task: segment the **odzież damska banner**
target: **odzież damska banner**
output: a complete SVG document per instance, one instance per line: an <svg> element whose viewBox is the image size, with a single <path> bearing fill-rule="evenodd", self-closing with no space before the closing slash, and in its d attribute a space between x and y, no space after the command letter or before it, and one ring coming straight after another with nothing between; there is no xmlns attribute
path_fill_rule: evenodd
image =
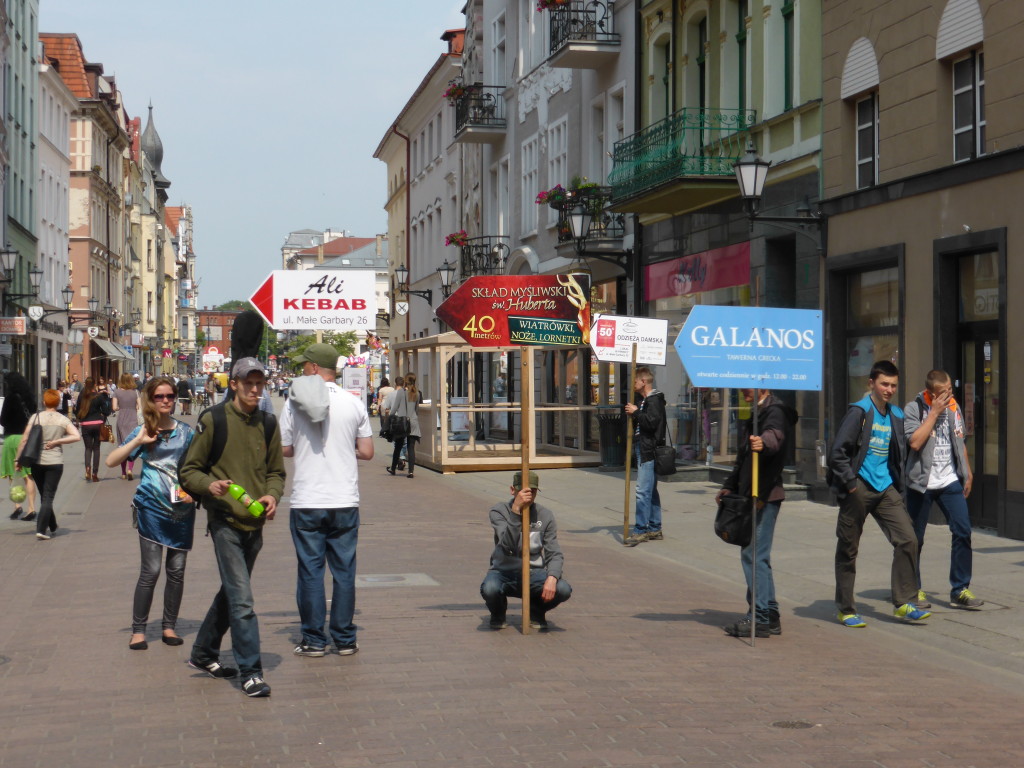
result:
<svg viewBox="0 0 1024 768"><path fill-rule="evenodd" d="M376 309L375 274L372 270L274 270L249 299L271 328L275 329L320 330L342 332L352 330L362 331L375 330Z"/></svg>
<svg viewBox="0 0 1024 768"><path fill-rule="evenodd" d="M589 344L590 326L590 277L584 274L563 274L559 275L479 276L468 278L436 311L436 315L470 344L477 347L536 346L577 346Z"/></svg>

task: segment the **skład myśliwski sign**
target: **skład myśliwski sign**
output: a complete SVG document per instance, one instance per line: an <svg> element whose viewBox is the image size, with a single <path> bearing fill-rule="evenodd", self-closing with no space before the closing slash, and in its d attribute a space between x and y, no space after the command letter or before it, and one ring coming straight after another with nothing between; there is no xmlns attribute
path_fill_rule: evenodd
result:
<svg viewBox="0 0 1024 768"><path fill-rule="evenodd" d="M823 345L822 313L817 310L711 306L699 305L694 307L675 342L675 347L693 384L698 387L723 388L752 388L803 390L821 390Z"/></svg>
<svg viewBox="0 0 1024 768"><path fill-rule="evenodd" d="M376 307L375 286L375 273L371 270L274 270L250 298L251 303L273 329L345 331L352 330L375 330Z"/></svg>

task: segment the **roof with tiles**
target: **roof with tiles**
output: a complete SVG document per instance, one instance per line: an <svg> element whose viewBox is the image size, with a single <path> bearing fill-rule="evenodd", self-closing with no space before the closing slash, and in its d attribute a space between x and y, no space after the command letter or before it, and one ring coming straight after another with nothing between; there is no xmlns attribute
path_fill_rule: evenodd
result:
<svg viewBox="0 0 1024 768"><path fill-rule="evenodd" d="M349 254L354 251L367 245L376 243L376 238L340 237L325 243L322 247L322 252L325 257L331 257ZM316 246L296 252L296 256L316 256L320 254L321 250L321 246Z"/></svg>
<svg viewBox="0 0 1024 768"><path fill-rule="evenodd" d="M77 35L72 33L40 33L39 37L44 47L45 56L56 63L61 77L73 94L80 99L94 98L86 72L86 62L80 41Z"/></svg>
<svg viewBox="0 0 1024 768"><path fill-rule="evenodd" d="M172 236L176 236L178 232L178 224L184 213L184 208L169 206L165 208L165 224L167 228L172 234Z"/></svg>

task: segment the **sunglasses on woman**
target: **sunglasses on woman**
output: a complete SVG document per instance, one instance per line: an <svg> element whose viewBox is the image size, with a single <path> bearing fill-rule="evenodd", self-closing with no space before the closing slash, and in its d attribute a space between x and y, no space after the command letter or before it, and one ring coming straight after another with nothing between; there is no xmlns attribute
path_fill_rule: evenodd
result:
<svg viewBox="0 0 1024 768"><path fill-rule="evenodd" d="M172 401L176 398L174 394L158 394L160 393L151 395L151 399L155 401Z"/></svg>

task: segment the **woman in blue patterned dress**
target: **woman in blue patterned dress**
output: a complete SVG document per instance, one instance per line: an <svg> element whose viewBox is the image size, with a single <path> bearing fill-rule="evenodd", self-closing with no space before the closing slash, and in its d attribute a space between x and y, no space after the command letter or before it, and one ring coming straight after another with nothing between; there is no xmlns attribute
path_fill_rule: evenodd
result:
<svg viewBox="0 0 1024 768"><path fill-rule="evenodd" d="M177 468L193 437L192 428L172 417L177 396L174 384L169 378L155 377L147 382L142 392L143 425L136 428L106 459L107 467L113 467L125 460L142 459L141 478L132 503L139 534L141 553L141 570L134 594L132 632L129 647L133 650L147 649L146 627L157 581L160 573L162 553L167 549L162 642L175 647L184 643L174 630L182 598L187 554L192 547L195 517L195 503L182 491L178 482Z"/></svg>

